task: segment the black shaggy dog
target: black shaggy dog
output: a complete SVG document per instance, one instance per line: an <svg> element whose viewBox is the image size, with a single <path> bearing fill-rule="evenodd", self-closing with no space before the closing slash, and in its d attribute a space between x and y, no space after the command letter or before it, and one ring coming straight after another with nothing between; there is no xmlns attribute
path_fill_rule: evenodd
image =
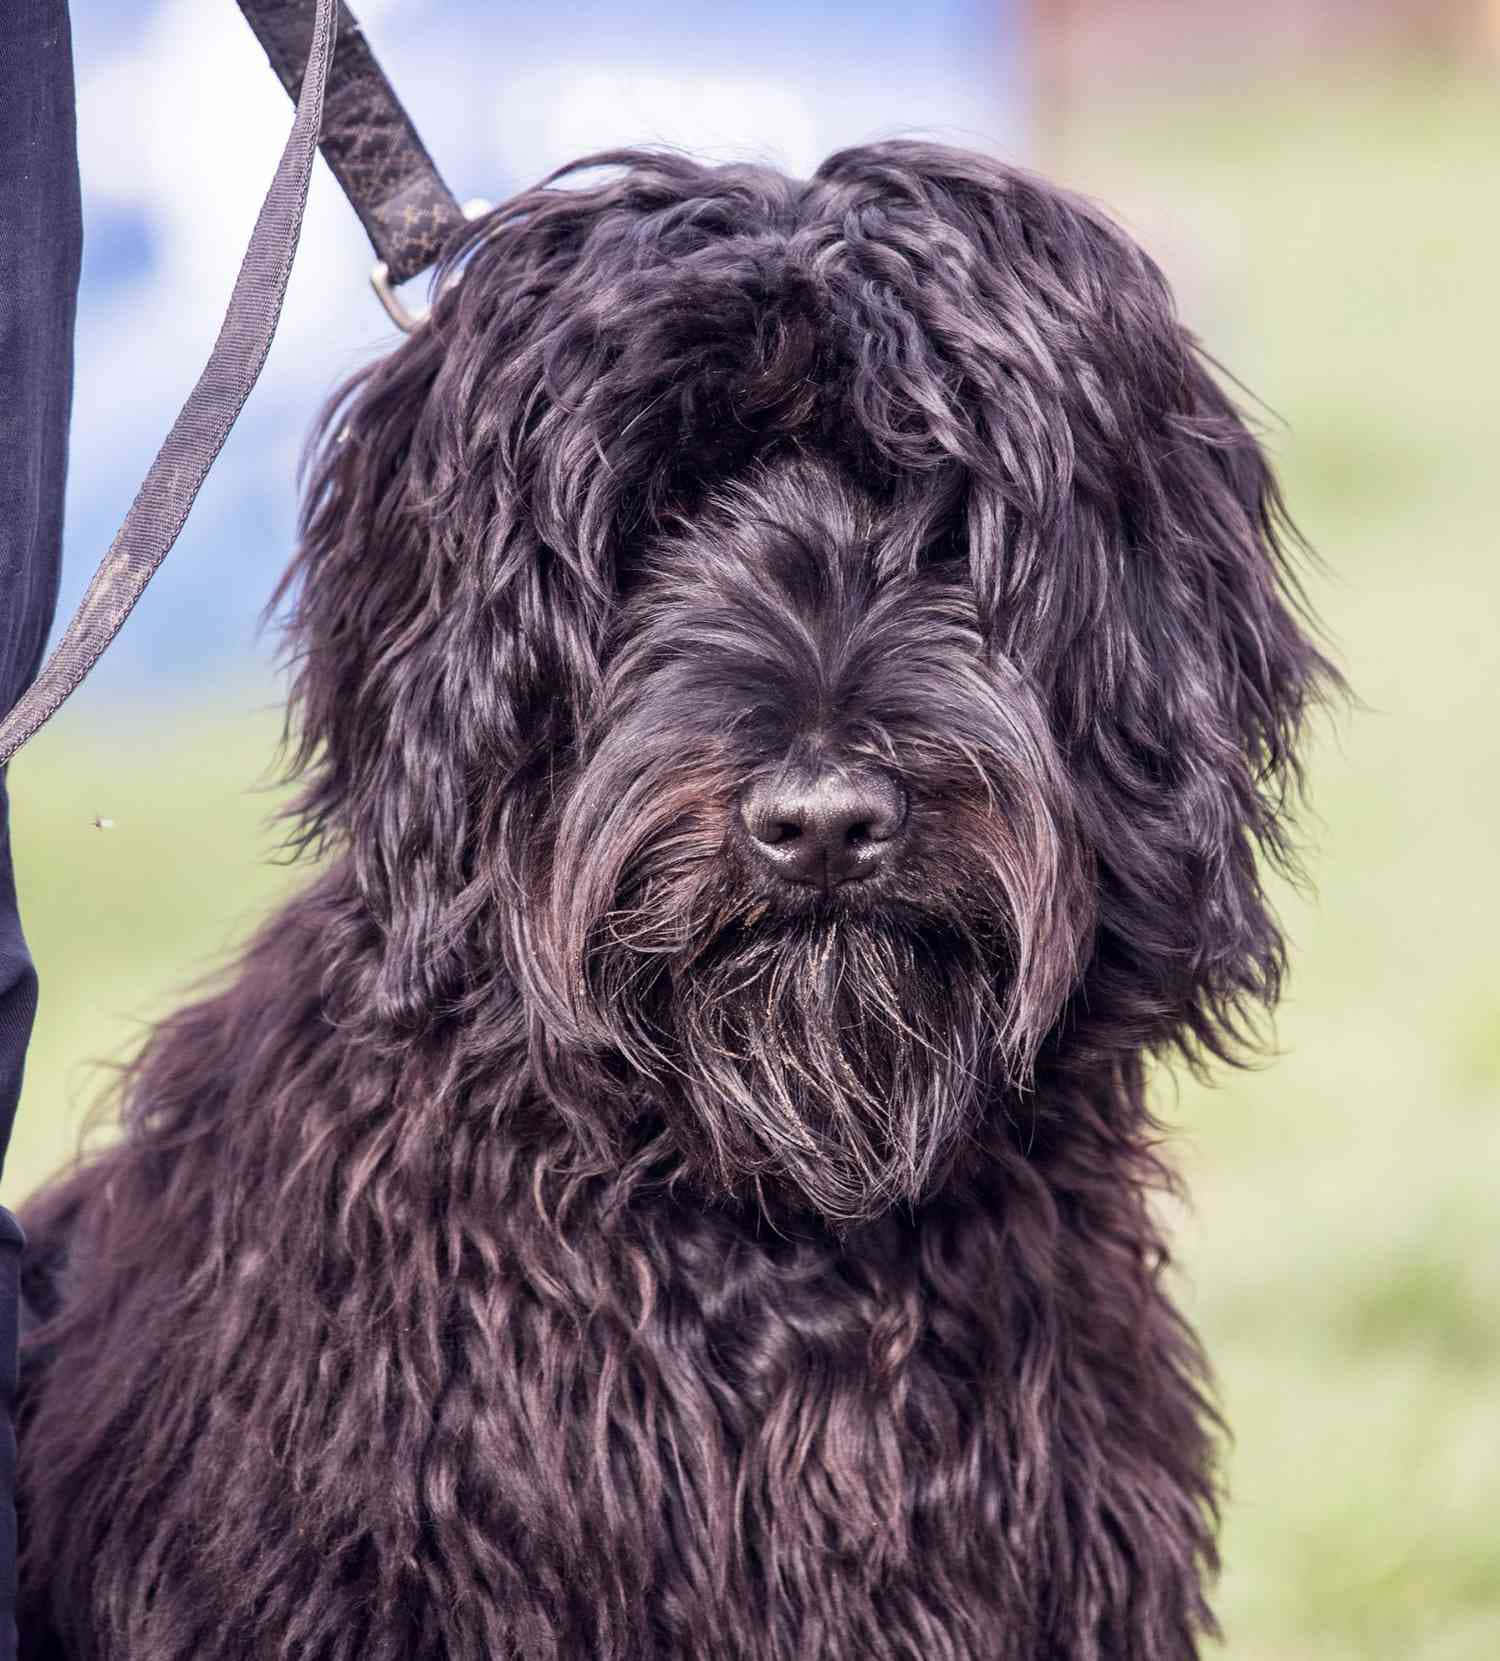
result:
<svg viewBox="0 0 1500 1661"><path fill-rule="evenodd" d="M912 142L841 152L808 180L642 152L591 158L588 177L527 192L471 228L429 324L351 386L326 421L291 579L300 841L323 855L312 884L262 930L222 989L164 1023L126 1081L124 1138L33 1204L23 1481L27 1653L148 1661L1185 1661L1211 1626L1215 1441L1199 1349L1166 1298L1151 1193L1164 1180L1143 1085L1154 1052L1231 1056L1278 985L1282 949L1256 859L1285 860L1299 725L1332 674L1300 620L1276 491L1260 449L1178 322L1159 271L1091 206L978 156Z"/></svg>

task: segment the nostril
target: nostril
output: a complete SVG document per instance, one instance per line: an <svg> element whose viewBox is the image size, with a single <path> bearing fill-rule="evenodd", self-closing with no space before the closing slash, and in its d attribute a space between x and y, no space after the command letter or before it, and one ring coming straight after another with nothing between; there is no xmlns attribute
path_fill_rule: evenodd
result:
<svg viewBox="0 0 1500 1661"><path fill-rule="evenodd" d="M803 833L803 827L794 821L786 820L779 820L752 831L757 839L769 845L776 846L797 840Z"/></svg>

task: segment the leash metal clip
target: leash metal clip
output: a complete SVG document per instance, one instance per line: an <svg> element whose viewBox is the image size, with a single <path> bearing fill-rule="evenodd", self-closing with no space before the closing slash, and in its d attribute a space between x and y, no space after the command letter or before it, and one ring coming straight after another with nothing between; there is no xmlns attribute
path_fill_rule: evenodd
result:
<svg viewBox="0 0 1500 1661"><path fill-rule="evenodd" d="M370 275L370 282L376 296L392 322L404 333L411 334L426 321L430 313L430 307L414 312L408 309L397 294L391 281L388 262L378 258L374 263ZM494 204L485 199L476 197L468 200L461 205L465 219L471 221L490 211Z"/></svg>

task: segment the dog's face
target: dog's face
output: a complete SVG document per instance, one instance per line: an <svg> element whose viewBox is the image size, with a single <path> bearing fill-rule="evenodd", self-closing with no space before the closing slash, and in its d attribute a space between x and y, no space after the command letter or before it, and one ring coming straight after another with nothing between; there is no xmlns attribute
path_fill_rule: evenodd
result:
<svg viewBox="0 0 1500 1661"><path fill-rule="evenodd" d="M536 1078L581 1130L649 1110L704 1186L851 1222L931 1192L984 1114L1009 1115L1043 1067L1107 1082L1126 1056L1172 1041L1223 1051L1237 1040L1247 1000L1274 995L1281 945L1258 884L1256 848L1285 853L1281 812L1303 709L1328 671L1286 600L1273 484L1256 443L1197 357L1150 262L1086 206L979 158L933 147L891 144L835 156L811 182L636 155L604 186L532 192L479 225L433 321L337 406L309 504L296 617L306 654L299 683L312 831L342 840L373 937L358 995L388 1036L464 1015L524 1031Z"/></svg>
<svg viewBox="0 0 1500 1661"><path fill-rule="evenodd" d="M719 1179L794 1190L830 1218L853 1218L924 1192L984 1101L1022 1081L1073 980L1093 914L1070 792L1041 704L1011 662L987 653L964 561L904 546L853 481L825 464L791 460L753 470L648 550L606 642L603 678L569 776L559 786L545 959L567 1022L584 1042L619 1058L668 1110L677 1135Z"/></svg>

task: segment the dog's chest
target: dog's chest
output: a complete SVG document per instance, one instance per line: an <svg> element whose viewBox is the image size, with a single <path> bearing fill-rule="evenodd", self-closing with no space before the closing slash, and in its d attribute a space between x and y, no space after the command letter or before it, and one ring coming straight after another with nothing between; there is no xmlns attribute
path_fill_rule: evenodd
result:
<svg viewBox="0 0 1500 1661"><path fill-rule="evenodd" d="M387 1517L392 1485L411 1485L397 1513L425 1519L420 1534L371 1540L379 1554L417 1551L404 1598L422 1654L785 1660L993 1654L961 1636L999 1616L992 1393L982 1342L945 1324L917 1265L918 1242L893 1225L863 1253L747 1236L721 1217L662 1213L604 1233L518 1234L452 1282L443 1319L442 1372L431 1395L415 1376L403 1379L411 1399L387 1405L385 1424L417 1459L370 1460L369 1517ZM459 1607L432 1594L447 1581L494 1590ZM391 1355L389 1376L401 1379L410 1356Z"/></svg>

